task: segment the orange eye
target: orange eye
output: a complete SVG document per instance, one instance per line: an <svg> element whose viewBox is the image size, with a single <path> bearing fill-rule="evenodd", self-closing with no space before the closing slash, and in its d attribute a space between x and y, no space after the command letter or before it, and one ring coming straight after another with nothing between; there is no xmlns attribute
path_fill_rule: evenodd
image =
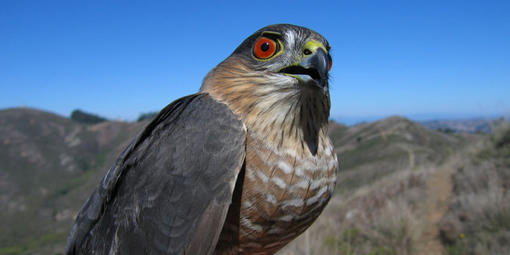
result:
<svg viewBox="0 0 510 255"><path fill-rule="evenodd" d="M255 57L262 59L266 59L271 57L276 53L277 49L277 43L273 40L266 37L260 37L255 44L253 51Z"/></svg>
<svg viewBox="0 0 510 255"><path fill-rule="evenodd" d="M330 55L328 54L329 65L328 68L328 72L331 70L332 66L332 59Z"/></svg>

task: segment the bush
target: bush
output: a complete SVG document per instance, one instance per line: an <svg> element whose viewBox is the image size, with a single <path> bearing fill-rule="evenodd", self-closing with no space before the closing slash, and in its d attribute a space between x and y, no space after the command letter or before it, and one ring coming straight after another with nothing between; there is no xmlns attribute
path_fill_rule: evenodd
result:
<svg viewBox="0 0 510 255"><path fill-rule="evenodd" d="M507 162L510 149L510 130L507 126L496 130L490 140L475 158L467 161L463 167L458 168L452 179L454 187L453 192L454 196L449 206L449 211L442 221L442 240L445 245L448 254L507 254L510 249L510 166Z"/></svg>
<svg viewBox="0 0 510 255"><path fill-rule="evenodd" d="M498 150L499 149L503 148L508 147L506 148L510 147L510 127L506 127L501 130L495 133L494 138L495 146Z"/></svg>
<svg viewBox="0 0 510 255"><path fill-rule="evenodd" d="M94 114L84 112L78 109L75 109L71 114L70 118L75 121L82 123L89 124L95 124L106 121L107 119Z"/></svg>

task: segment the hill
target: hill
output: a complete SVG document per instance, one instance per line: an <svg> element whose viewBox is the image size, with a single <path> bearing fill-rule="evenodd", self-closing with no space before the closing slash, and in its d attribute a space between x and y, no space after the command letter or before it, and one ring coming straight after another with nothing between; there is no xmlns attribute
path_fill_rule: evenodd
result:
<svg viewBox="0 0 510 255"><path fill-rule="evenodd" d="M26 108L0 110L0 203L0 254L54 254L63 252L65 241L74 217L91 192L122 150L148 122L144 121L133 123L107 121L97 124L84 124L54 114ZM330 134L340 161L340 174L337 183L337 193L317 223L304 235L280 253L285 254L299 254L312 248L318 254L335 254L339 252L346 254L368 253L378 249L386 250L399 245L391 242L395 238L381 237L381 232L394 230L401 220L405 220L403 239L413 244L422 236L412 232L422 223L415 218L422 218L425 209L415 205L426 195L427 183L435 169L447 164L463 147L484 136L461 134L448 134L432 130L402 117L393 117L372 123L367 123L349 127L336 123L330 123ZM356 250L356 246L364 246L363 250ZM403 254L390 252L376 254ZM401 217L393 220L390 215Z"/></svg>
<svg viewBox="0 0 510 255"><path fill-rule="evenodd" d="M340 167L341 172L338 183L338 189L343 192L370 183L396 171L408 169L413 169L427 165L435 165L445 160L449 155L453 153L464 140L462 136L449 135L429 129L402 117L394 116L372 123L366 123L347 128L333 128L330 132L330 136L333 141L337 153L341 162Z"/></svg>
<svg viewBox="0 0 510 255"><path fill-rule="evenodd" d="M51 113L27 108L0 110L0 182L0 236L0 254L24 254L45 248L49 254L55 245L55 251L62 251L62 242L68 234L74 216L92 189L121 150L143 125L120 122L106 122L94 125L85 125Z"/></svg>

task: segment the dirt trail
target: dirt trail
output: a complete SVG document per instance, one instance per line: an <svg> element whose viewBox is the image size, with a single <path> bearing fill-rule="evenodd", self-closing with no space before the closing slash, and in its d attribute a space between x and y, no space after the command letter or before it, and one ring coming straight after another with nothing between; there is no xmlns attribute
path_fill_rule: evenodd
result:
<svg viewBox="0 0 510 255"><path fill-rule="evenodd" d="M433 172L427 183L427 195L424 202L423 207L424 216L427 223L422 237L422 241L417 249L417 255L435 255L444 254L444 248L439 239L439 222L447 211L452 191L452 184L451 177L455 170L458 160L458 156L453 156L452 158Z"/></svg>

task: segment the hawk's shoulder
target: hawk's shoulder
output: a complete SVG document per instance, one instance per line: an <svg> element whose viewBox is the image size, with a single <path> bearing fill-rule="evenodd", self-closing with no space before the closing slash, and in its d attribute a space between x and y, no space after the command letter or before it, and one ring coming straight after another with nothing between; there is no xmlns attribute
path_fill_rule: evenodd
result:
<svg viewBox="0 0 510 255"><path fill-rule="evenodd" d="M177 100L166 107L156 117L125 150L83 207L77 218L68 241L68 253L79 253L86 250L101 254L109 252L139 254L177 253L206 254L212 252L226 216L238 174L244 161L246 132L242 123L225 104L216 101L206 94L195 94Z"/></svg>

